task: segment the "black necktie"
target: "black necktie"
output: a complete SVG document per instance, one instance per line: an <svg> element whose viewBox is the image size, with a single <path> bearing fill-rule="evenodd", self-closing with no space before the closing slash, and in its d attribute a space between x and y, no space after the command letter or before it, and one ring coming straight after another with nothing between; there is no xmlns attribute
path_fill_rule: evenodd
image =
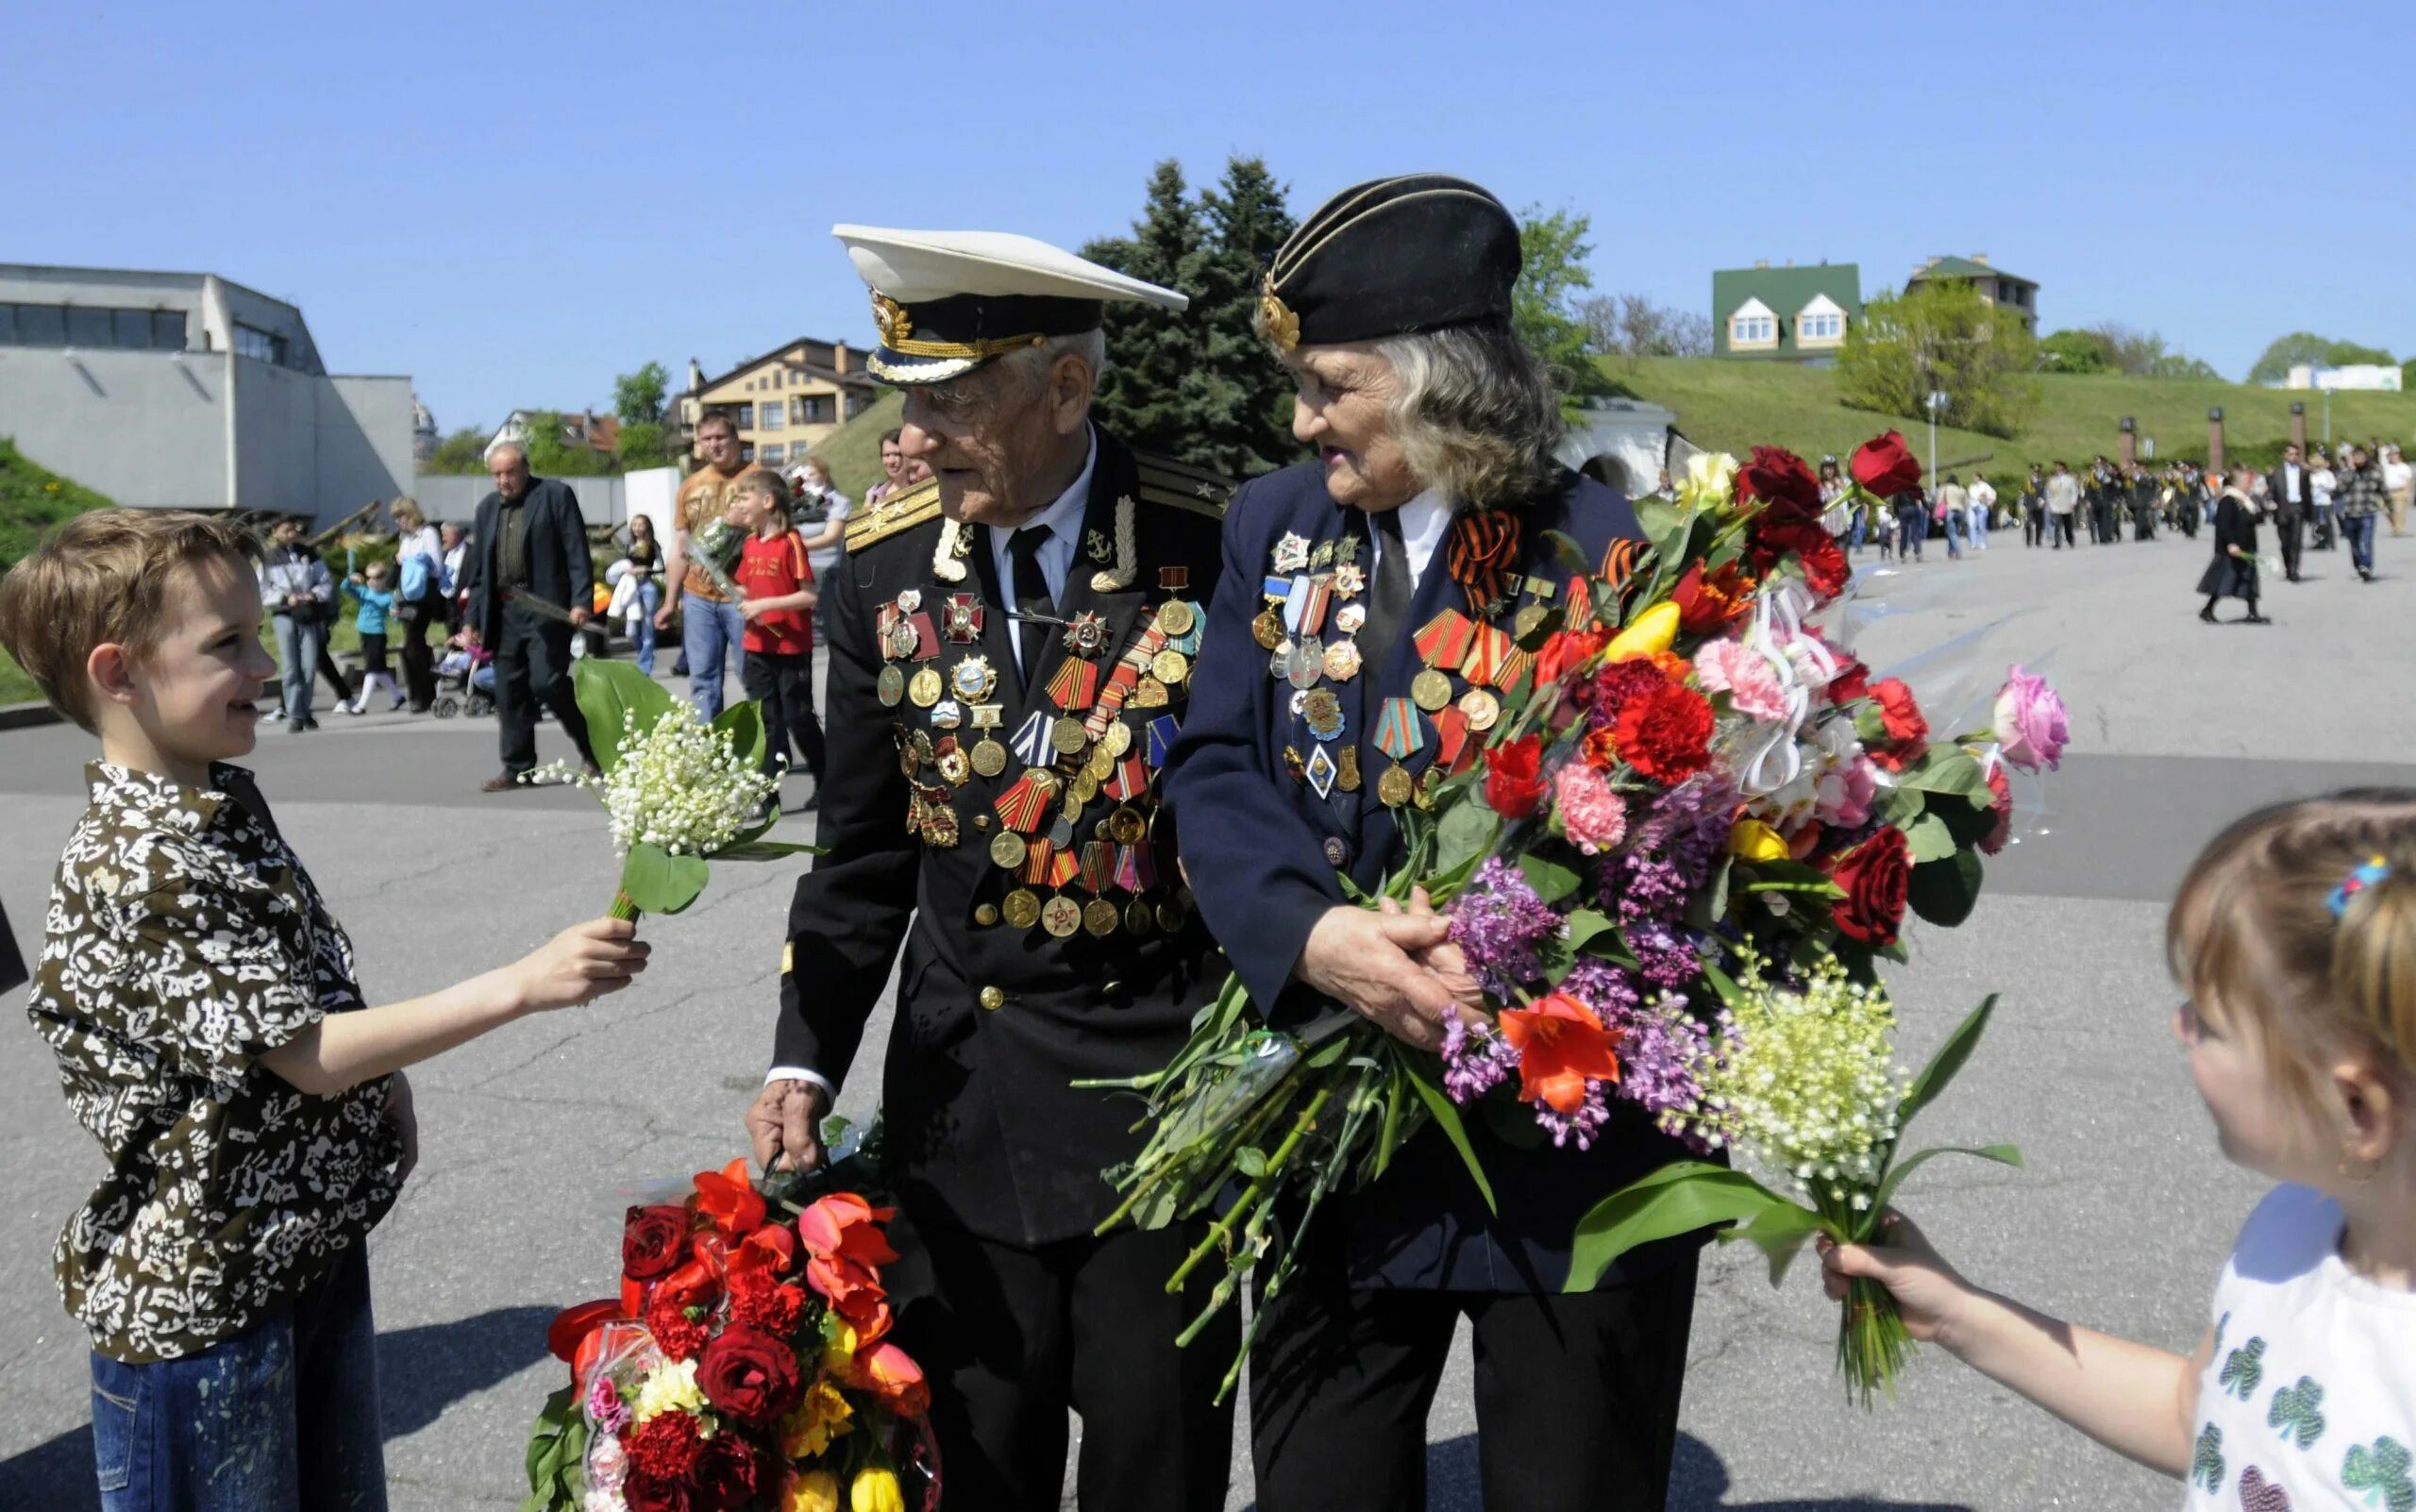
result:
<svg viewBox="0 0 2416 1512"><path fill-rule="evenodd" d="M1017 611L1017 642L1023 684L1029 687L1039 675L1038 662L1049 622L1057 613L1038 556L1049 534L1044 527L1020 529L1010 536L1008 546L1013 566L1014 591Z"/></svg>
<svg viewBox="0 0 2416 1512"><path fill-rule="evenodd" d="M1380 697L1378 689L1406 619L1412 595L1410 568L1398 509L1371 512L1368 517L1376 557L1366 618L1357 638L1364 653L1363 720L1371 717Z"/></svg>

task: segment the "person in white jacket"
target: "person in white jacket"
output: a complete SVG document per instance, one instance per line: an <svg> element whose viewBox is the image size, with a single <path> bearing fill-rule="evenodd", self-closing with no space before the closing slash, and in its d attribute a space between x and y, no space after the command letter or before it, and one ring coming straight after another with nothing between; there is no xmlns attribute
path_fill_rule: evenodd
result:
<svg viewBox="0 0 2416 1512"><path fill-rule="evenodd" d="M1988 547L1988 535L1997 497L1996 492L1984 476L1975 475L1968 490L1967 509L1968 537L1974 549L1985 551Z"/></svg>

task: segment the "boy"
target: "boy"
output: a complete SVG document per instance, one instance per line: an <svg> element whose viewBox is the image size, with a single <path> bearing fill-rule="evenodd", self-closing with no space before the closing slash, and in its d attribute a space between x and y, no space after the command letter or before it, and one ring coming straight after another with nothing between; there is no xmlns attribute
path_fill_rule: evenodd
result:
<svg viewBox="0 0 2416 1512"><path fill-rule="evenodd" d="M739 610L745 621L743 680L747 694L760 702L767 739L766 770L779 770L793 742L814 780L816 791L804 807L815 808L823 775L824 739L814 702L812 609L818 600L806 543L788 519L788 489L778 474L759 467L744 474L732 484L730 517L751 531L733 577L744 596Z"/></svg>
<svg viewBox="0 0 2416 1512"><path fill-rule="evenodd" d="M0 580L0 639L59 711L100 740L100 759L87 766L92 804L69 839L49 899L50 927L28 998L29 1016L53 1050L73 1112L102 1146L108 1169L54 1250L61 1298L91 1336L94 1450L105 1507L222 1512L385 1506L364 1235L391 1205L415 1156L416 1128L401 1068L531 1012L580 1004L626 985L646 960L629 925L604 918L568 930L524 960L422 999L370 1009L354 983L352 949L243 770L225 764L253 748L262 680L277 668L262 647L252 540L230 521L180 512L109 509L77 517Z"/></svg>

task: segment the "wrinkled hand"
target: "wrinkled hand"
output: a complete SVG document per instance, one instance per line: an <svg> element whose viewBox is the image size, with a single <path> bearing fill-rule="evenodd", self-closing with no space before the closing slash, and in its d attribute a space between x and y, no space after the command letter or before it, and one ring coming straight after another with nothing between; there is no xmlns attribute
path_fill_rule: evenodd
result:
<svg viewBox="0 0 2416 1512"><path fill-rule="evenodd" d="M1457 1011L1451 991L1412 953L1432 950L1448 943L1446 922L1437 915L1415 916L1398 911L1376 913L1349 904L1330 908L1315 926L1295 966L1296 978L1366 1016L1393 1036L1416 1048L1432 1051L1439 1050L1447 1016Z"/></svg>
<svg viewBox="0 0 2416 1512"><path fill-rule="evenodd" d="M829 1112L827 1092L816 1084L799 1080L781 1080L767 1083L747 1111L744 1118L758 1166L768 1174L777 1169L803 1173L819 1168L826 1156L818 1135L820 1121Z"/></svg>
<svg viewBox="0 0 2416 1512"><path fill-rule="evenodd" d="M646 965L651 946L635 939L635 923L608 916L588 921L565 930L509 968L524 1010L539 1012L583 1004L625 987Z"/></svg>
<svg viewBox="0 0 2416 1512"><path fill-rule="evenodd" d="M1462 1016L1472 1023L1481 1016L1484 1007L1482 987L1468 968L1465 953L1458 943L1446 939L1441 945L1412 952L1412 958L1431 972L1464 1010ZM1424 888L1415 886L1406 911L1395 900L1385 899L1383 906L1385 913L1403 913L1412 917L1438 917Z"/></svg>
<svg viewBox="0 0 2416 1512"><path fill-rule="evenodd" d="M395 1177L395 1184L398 1189L415 1168L419 1155L418 1129L411 1089L403 1072L397 1071L393 1074L386 1114L395 1130L401 1146L401 1154Z"/></svg>
<svg viewBox="0 0 2416 1512"><path fill-rule="evenodd" d="M1974 1289L1943 1259L1911 1220L1892 1209L1882 1217L1879 1232L1888 1242L1876 1246L1839 1245L1823 1234L1815 1242L1822 1258L1824 1293L1833 1301L1844 1301L1849 1278L1861 1277L1876 1282L1895 1297L1910 1336L1918 1341L1932 1343L1950 1332L1959 1313L1975 1295Z"/></svg>

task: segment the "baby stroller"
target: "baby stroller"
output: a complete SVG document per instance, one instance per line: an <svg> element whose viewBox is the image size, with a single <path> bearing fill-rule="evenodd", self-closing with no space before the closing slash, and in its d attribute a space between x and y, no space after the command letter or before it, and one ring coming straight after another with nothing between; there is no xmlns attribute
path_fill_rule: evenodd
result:
<svg viewBox="0 0 2416 1512"><path fill-rule="evenodd" d="M471 716L483 716L494 712L494 672L492 652L481 647L475 651L457 645L451 647L434 669L438 693L431 709L438 718L451 718L465 713Z"/></svg>

